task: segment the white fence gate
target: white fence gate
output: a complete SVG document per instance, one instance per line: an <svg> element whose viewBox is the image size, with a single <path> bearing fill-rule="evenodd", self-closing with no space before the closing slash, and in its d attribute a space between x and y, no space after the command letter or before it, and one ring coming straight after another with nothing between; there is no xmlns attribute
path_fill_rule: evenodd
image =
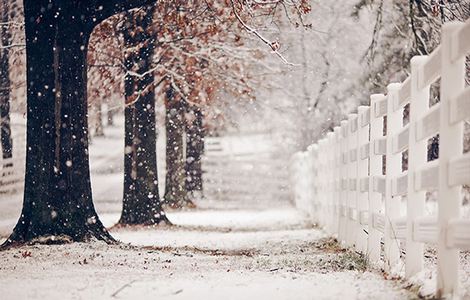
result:
<svg viewBox="0 0 470 300"><path fill-rule="evenodd" d="M214 201L220 201L226 207L230 201L234 206L248 204L259 206L266 206L266 204L279 204L290 201L288 162L282 157L276 156L269 144L269 138L263 135L255 136L233 137L205 137L205 154L202 161L204 194L207 199Z"/></svg>
<svg viewBox="0 0 470 300"><path fill-rule="evenodd" d="M311 213L312 218L332 234L337 234L339 240L368 256L371 261L379 261L382 253L387 272L402 259L398 241L405 241L405 274L409 278L423 269L423 244L435 244L437 248L437 296L456 294L458 287L459 249L470 249L470 219L462 217L462 186L470 184L470 153L463 153L463 122L470 118L470 87L465 85L465 58L470 52L470 20L465 23L451 23L443 26L441 44L431 55L414 57L411 61L411 75L402 83L393 83L388 86L386 95L376 94L371 96L370 106L360 106L357 114L352 114L324 138L304 152L295 154L292 169L292 175L296 184L294 188L298 205ZM427 140L439 133L439 159L427 162ZM425 215L426 191L437 190L437 215ZM429 86L440 78L440 102L429 108ZM408 103L410 112L409 123L403 127L403 109ZM408 169L402 172L402 153L408 150ZM386 117L386 135L383 134L384 117ZM386 158L385 173L383 169L383 157ZM402 209L401 204L404 199L406 209ZM380 248L383 240L383 254Z"/></svg>
<svg viewBox="0 0 470 300"><path fill-rule="evenodd" d="M25 159L26 130L25 125L25 120L23 116L15 113L11 115L11 125L13 144L13 149L12 158L6 159L7 160L2 159L0 153L0 194L6 194L21 191L24 185Z"/></svg>

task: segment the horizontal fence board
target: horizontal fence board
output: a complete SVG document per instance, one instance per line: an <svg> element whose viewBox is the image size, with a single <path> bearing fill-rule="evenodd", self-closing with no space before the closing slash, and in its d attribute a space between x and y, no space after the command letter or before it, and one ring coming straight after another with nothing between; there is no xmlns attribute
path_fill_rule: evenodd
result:
<svg viewBox="0 0 470 300"><path fill-rule="evenodd" d="M386 138L379 138L381 139L376 139L374 142L374 154L377 155L386 155Z"/></svg>
<svg viewBox="0 0 470 300"><path fill-rule="evenodd" d="M419 242L433 244L437 242L438 229L437 224L437 218L433 216L425 216L416 219L413 223L413 233L414 241Z"/></svg>
<svg viewBox="0 0 470 300"><path fill-rule="evenodd" d="M464 91L463 91L456 97L450 101L450 121L451 125L456 123L470 118L470 86L467 86Z"/></svg>
<svg viewBox="0 0 470 300"><path fill-rule="evenodd" d="M360 147L360 159L363 160L368 159L370 155L370 144L369 142L361 146Z"/></svg>
<svg viewBox="0 0 470 300"><path fill-rule="evenodd" d="M354 149L350 150L350 161L353 162L357 161L357 149Z"/></svg>
<svg viewBox="0 0 470 300"><path fill-rule="evenodd" d="M359 122L361 127L364 127L370 124L370 107L367 107L359 116Z"/></svg>
<svg viewBox="0 0 470 300"><path fill-rule="evenodd" d="M341 205L340 210L340 215L343 217L347 217L347 209L345 205Z"/></svg>
<svg viewBox="0 0 470 300"><path fill-rule="evenodd" d="M384 176L374 176L373 179L373 191L378 193L385 194L386 182L386 180Z"/></svg>
<svg viewBox="0 0 470 300"><path fill-rule="evenodd" d="M356 209L352 207L348 207L348 217L350 220L357 221L358 219L357 211Z"/></svg>
<svg viewBox="0 0 470 300"><path fill-rule="evenodd" d="M451 186L459 185L470 184L470 152L465 154L451 160L449 164L449 176L448 181Z"/></svg>
<svg viewBox="0 0 470 300"><path fill-rule="evenodd" d="M418 73L418 89L422 89L436 81L440 77L441 69L441 48L439 45L432 53L428 58L426 62L422 65Z"/></svg>
<svg viewBox="0 0 470 300"><path fill-rule="evenodd" d="M409 76L403 83L398 93L398 97L395 99L397 100L394 104L394 111L398 110L401 107L407 104L408 103L411 96L411 80Z"/></svg>
<svg viewBox="0 0 470 300"><path fill-rule="evenodd" d="M364 177L359 180L359 191L362 192L368 192L369 190L369 177Z"/></svg>
<svg viewBox="0 0 470 300"><path fill-rule="evenodd" d="M343 164L347 164L348 162L348 152L344 152L343 154L342 152L341 159L341 160Z"/></svg>
<svg viewBox="0 0 470 300"><path fill-rule="evenodd" d="M408 188L408 176L407 172L403 172L405 173L393 179L392 180L392 196L402 196L407 194Z"/></svg>
<svg viewBox="0 0 470 300"><path fill-rule="evenodd" d="M357 182L356 178L350 178L349 181L349 190L352 191L356 191L357 183Z"/></svg>
<svg viewBox="0 0 470 300"><path fill-rule="evenodd" d="M367 210L363 210L357 213L359 213L359 223L362 225L368 225L369 219L369 212Z"/></svg>
<svg viewBox="0 0 470 300"><path fill-rule="evenodd" d="M348 180L344 178L341 181L341 189L344 191L348 190Z"/></svg>
<svg viewBox="0 0 470 300"><path fill-rule="evenodd" d="M438 103L431 108L421 119L417 121L416 126L416 141L418 142L425 139L429 138L437 134L439 130L440 120L440 104Z"/></svg>
<svg viewBox="0 0 470 300"><path fill-rule="evenodd" d="M341 136L344 138L348 136L348 122L344 120L340 123L342 123L341 128ZM319 144L321 142L320 140Z"/></svg>
<svg viewBox="0 0 470 300"><path fill-rule="evenodd" d="M373 214L372 215L372 224L373 228L383 233L384 232L385 224L385 214L375 213Z"/></svg>
<svg viewBox="0 0 470 300"><path fill-rule="evenodd" d="M403 151L407 149L409 145L409 125L406 125L394 138L393 136L392 145L392 150L393 154L396 154Z"/></svg>
<svg viewBox="0 0 470 300"><path fill-rule="evenodd" d="M374 108L374 114L376 118L379 118L384 116L387 112L387 105L388 97L384 97L381 100L376 102Z"/></svg>
<svg viewBox="0 0 470 300"><path fill-rule="evenodd" d="M470 219L465 219L462 218L458 219L454 219L450 220L448 225L447 240L447 246L452 248L456 248L464 250L470 250Z"/></svg>
<svg viewBox="0 0 470 300"><path fill-rule="evenodd" d="M415 184L414 189L417 191L428 190L426 191L438 189L437 188L439 180L439 165L438 167L439 160L435 160L430 162L427 162L425 166L415 172Z"/></svg>
<svg viewBox="0 0 470 300"><path fill-rule="evenodd" d="M358 129L358 123L359 121L357 116L350 119L349 123L350 125L350 129L351 133L355 133Z"/></svg>
<svg viewBox="0 0 470 300"><path fill-rule="evenodd" d="M402 240L406 239L407 226L407 222L406 217L401 217L392 221L392 229L390 233L392 236L392 238Z"/></svg>

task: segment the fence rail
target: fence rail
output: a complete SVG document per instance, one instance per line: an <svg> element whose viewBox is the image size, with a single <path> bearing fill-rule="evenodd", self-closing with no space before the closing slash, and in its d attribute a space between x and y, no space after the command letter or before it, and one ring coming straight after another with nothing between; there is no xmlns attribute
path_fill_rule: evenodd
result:
<svg viewBox="0 0 470 300"><path fill-rule="evenodd" d="M437 248L437 297L458 292L459 250L470 249L470 219L462 217L462 186L470 184L470 153L463 153L463 134L464 122L470 118L470 87L465 85L465 58L470 52L470 21L450 23L443 26L441 44L431 55L414 57L411 61L411 75L402 83L388 84L386 94L375 94L370 96L370 106L359 106L357 114L352 114L331 132L307 150L293 155L292 174L297 205L310 213L313 219L347 245L367 255L371 261L379 262L383 256L386 271L390 271L401 260L400 241L405 241L405 276L409 278L423 270L424 244L435 244ZM437 215L425 215L426 195L430 191L437 191ZM428 161L428 139L439 134L439 159ZM430 107L430 85L440 80L440 102ZM404 108L409 104L409 120L404 119ZM408 158L407 167L403 167L402 161L405 151Z"/></svg>

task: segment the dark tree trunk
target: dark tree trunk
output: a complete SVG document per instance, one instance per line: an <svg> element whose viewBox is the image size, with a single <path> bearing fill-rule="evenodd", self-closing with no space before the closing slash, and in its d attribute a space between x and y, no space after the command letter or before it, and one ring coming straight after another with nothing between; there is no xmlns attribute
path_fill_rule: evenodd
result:
<svg viewBox="0 0 470 300"><path fill-rule="evenodd" d="M183 142L184 128L184 108L183 101L175 96L173 88L169 88L166 94L166 114L165 118L166 132L166 170L165 193L165 203L175 208L179 208L185 206L187 203L187 193L185 187L185 168Z"/></svg>
<svg viewBox="0 0 470 300"><path fill-rule="evenodd" d="M102 105L100 101L97 101L97 103L95 103L95 114L96 112L95 119L95 133L94 131L95 136L101 136L101 137L105 135L104 132L103 122Z"/></svg>
<svg viewBox="0 0 470 300"><path fill-rule="evenodd" d="M87 47L92 29L101 21L111 15L138 5L143 5L147 1L128 0L84 1L74 0L64 1L34 0L24 0L27 68L27 141L26 168L23 207L21 216L12 234L3 246L25 242L43 236L52 236L51 240L57 240L56 236L66 236L68 240L79 241L95 238L110 242L114 241L100 221L93 206L89 170L86 79L87 61Z"/></svg>
<svg viewBox="0 0 470 300"><path fill-rule="evenodd" d="M159 196L157 167L155 93L152 87L154 76L150 71L146 76L140 78L135 76L127 75L125 79L125 95L126 99L125 114L125 140L123 209L119 223L128 225L137 224L157 224L161 222L169 223L162 208ZM123 33L127 48L145 44L139 50L126 55L125 65L128 69L141 74L149 72L154 53L155 45L147 29L151 26L155 9L153 5L143 13L128 13L125 29ZM134 34L130 32L139 26L143 29ZM140 66L138 70L132 69L136 65Z"/></svg>
<svg viewBox="0 0 470 300"><path fill-rule="evenodd" d="M114 113L111 108L110 110L110 108L108 104L107 117L107 125L109 126L113 126L114 124Z"/></svg>
<svg viewBox="0 0 470 300"><path fill-rule="evenodd" d="M9 76L9 52L8 48L2 48L0 51L0 136L2 151L3 167L12 167L13 165L11 160L12 156L12 144L10 121L10 98L11 84ZM10 0L1 0L0 12L1 23L8 24L9 20L10 8L9 4ZM0 44L5 46L11 44L11 36L9 32L9 28L5 25L3 25L0 32L1 38L1 42Z"/></svg>
<svg viewBox="0 0 470 300"><path fill-rule="evenodd" d="M186 166L185 164L186 178L185 183L186 189L189 193L194 194L194 192L203 192L202 173L202 166L201 159L204 152L204 141L203 118L203 114L200 108L192 105L189 109L189 118L186 130Z"/></svg>

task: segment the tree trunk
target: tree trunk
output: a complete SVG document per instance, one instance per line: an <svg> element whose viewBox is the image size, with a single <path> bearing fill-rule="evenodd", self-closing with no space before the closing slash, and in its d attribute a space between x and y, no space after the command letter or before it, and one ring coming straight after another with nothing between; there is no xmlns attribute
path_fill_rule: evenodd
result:
<svg viewBox="0 0 470 300"><path fill-rule="evenodd" d="M189 110L190 119L186 129L186 162L185 166L186 176L185 183L186 189L191 195L191 197L196 197L196 193L198 192L202 194L203 189L202 176L202 166L201 159L204 152L204 141L203 118L203 113L199 107L192 106Z"/></svg>
<svg viewBox="0 0 470 300"><path fill-rule="evenodd" d="M165 203L174 208L181 208L187 204L187 195L185 187L185 167L183 147L184 121L184 106L181 99L178 99L174 94L174 90L170 87L166 94L166 114L165 118L166 132L166 170L165 193Z"/></svg>
<svg viewBox="0 0 470 300"><path fill-rule="evenodd" d="M155 93L152 87L154 76L150 71L146 76L140 78L132 75L126 75L125 82L125 95L126 99L125 114L125 140L123 209L119 223L128 225L137 224L157 224L161 222L170 223L162 209L159 196L157 166L156 141L156 126ZM152 24L155 7L150 7L145 12L138 15L134 13L127 13L126 29L123 33L127 48L134 48L145 43L139 50L127 54L125 64L128 69L141 74L148 72L150 68L154 53L155 45L148 32L148 27ZM141 31L132 35L131 30L137 27L142 27ZM136 65L140 66L138 70L131 69Z"/></svg>
<svg viewBox="0 0 470 300"><path fill-rule="evenodd" d="M89 171L86 80L87 60L87 48L90 35L94 27L105 18L136 5L143 5L145 1L130 0L126 1L108 0L88 2L76 0L65 1L33 0L24 0L27 68L27 141L26 168L23 207L21 216L9 239L4 243L4 247L46 236L52 241L56 242L64 237L68 240L79 241L95 238L109 242L114 241L100 221L93 206Z"/></svg>
<svg viewBox="0 0 470 300"><path fill-rule="evenodd" d="M107 116L107 125L110 126L114 126L114 114L113 110L109 107L109 103L108 105Z"/></svg>
<svg viewBox="0 0 470 300"><path fill-rule="evenodd" d="M102 137L105 135L104 132L103 121L102 106L101 101L97 101L95 104L95 127L94 125L95 133L94 131L95 136L99 136Z"/></svg>
<svg viewBox="0 0 470 300"><path fill-rule="evenodd" d="M2 48L0 51L0 136L2 151L3 167L12 167L13 165L11 160L12 156L12 143L10 121L10 98L11 84L9 76L9 52L8 48ZM2 0L0 13L1 22L8 25L10 11L9 0ZM8 27L6 25L1 27L0 36L1 34L1 42L0 44L5 46L11 43L10 35Z"/></svg>

